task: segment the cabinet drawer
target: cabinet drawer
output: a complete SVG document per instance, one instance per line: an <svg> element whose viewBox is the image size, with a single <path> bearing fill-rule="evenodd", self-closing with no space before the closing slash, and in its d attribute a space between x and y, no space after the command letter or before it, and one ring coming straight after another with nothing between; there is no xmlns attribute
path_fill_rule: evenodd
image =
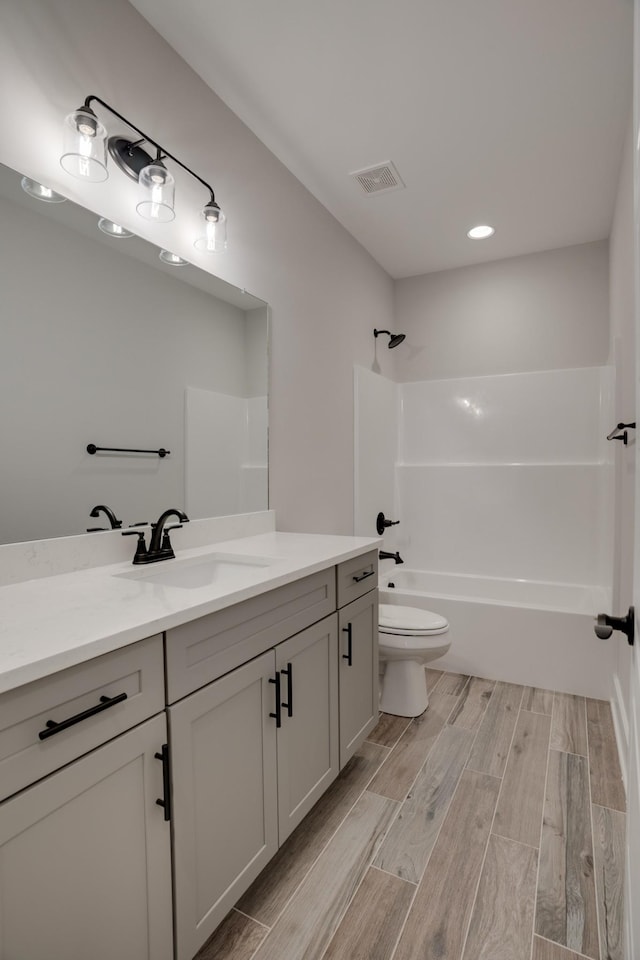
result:
<svg viewBox="0 0 640 960"><path fill-rule="evenodd" d="M337 568L337 587L338 607L342 607L377 587L378 575L378 554L377 549L361 555L339 564Z"/></svg>
<svg viewBox="0 0 640 960"><path fill-rule="evenodd" d="M162 710L164 705L162 636L155 636L0 695L0 799L4 799ZM120 698L110 705L108 700Z"/></svg>
<svg viewBox="0 0 640 960"><path fill-rule="evenodd" d="M325 570L168 631L166 637L167 701L172 703L255 657L331 613L335 610L335 567Z"/></svg>

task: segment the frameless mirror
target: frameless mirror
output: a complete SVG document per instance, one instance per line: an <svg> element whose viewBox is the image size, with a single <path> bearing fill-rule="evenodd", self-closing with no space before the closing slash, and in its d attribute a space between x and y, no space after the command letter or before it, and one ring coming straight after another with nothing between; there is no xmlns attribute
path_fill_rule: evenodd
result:
<svg viewBox="0 0 640 960"><path fill-rule="evenodd" d="M21 190L21 174L0 165L0 275L3 313L0 364L2 463L0 543L82 534L89 528L109 528L106 516L89 517L93 506L107 504L124 526L155 519L169 505L184 509L191 519L267 509L268 307L264 302L191 265L171 266L159 258L160 249L135 236L125 240L99 232L97 216L71 202L43 203ZM88 453L88 445L110 449Z"/></svg>

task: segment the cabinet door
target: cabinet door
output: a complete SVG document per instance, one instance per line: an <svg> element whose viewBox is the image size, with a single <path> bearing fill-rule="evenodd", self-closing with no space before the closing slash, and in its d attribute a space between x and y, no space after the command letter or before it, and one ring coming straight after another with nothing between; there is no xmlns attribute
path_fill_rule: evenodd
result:
<svg viewBox="0 0 640 960"><path fill-rule="evenodd" d="M113 960L117 957L132 960L170 960L172 953L170 830L155 799L163 797L162 764L154 757L166 740L165 714L147 721L0 805L0 957L4 960Z"/></svg>
<svg viewBox="0 0 640 960"><path fill-rule="evenodd" d="M333 614L276 647L276 666L280 674L281 698L281 726L278 730L277 752L278 764L279 841L281 845L339 773L338 717L337 618Z"/></svg>
<svg viewBox="0 0 640 960"><path fill-rule="evenodd" d="M340 767L343 767L378 721L378 593L374 590L349 604L339 611L339 644L340 648L339 665L340 736Z"/></svg>
<svg viewBox="0 0 640 960"><path fill-rule="evenodd" d="M276 725L270 714L275 712L275 666L274 652L270 651L169 707L172 756L175 905L177 960L190 960L277 850Z"/></svg>

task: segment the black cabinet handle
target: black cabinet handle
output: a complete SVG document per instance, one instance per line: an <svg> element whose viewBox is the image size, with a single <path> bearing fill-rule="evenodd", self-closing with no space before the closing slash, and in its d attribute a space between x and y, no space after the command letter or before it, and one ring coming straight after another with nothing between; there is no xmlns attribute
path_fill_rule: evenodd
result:
<svg viewBox="0 0 640 960"><path fill-rule="evenodd" d="M348 622L348 625L343 628L343 632L347 632L347 654L343 654L342 657L343 659L347 660L348 667L353 665L352 654L352 624Z"/></svg>
<svg viewBox="0 0 640 960"><path fill-rule="evenodd" d="M286 668L279 672L287 677L287 684L288 688L287 693L287 701L282 701L281 706L287 709L288 718L293 716L292 685L292 664L288 663Z"/></svg>
<svg viewBox="0 0 640 960"><path fill-rule="evenodd" d="M359 576L353 576L353 580L356 582L360 582L369 577L373 576L376 571L372 570L366 572Z"/></svg>
<svg viewBox="0 0 640 960"><path fill-rule="evenodd" d="M168 822L171 818L171 786L169 760L168 744L162 744L161 751L154 754L155 758L162 761L163 767L163 799L157 799L156 804L164 808L164 820Z"/></svg>
<svg viewBox="0 0 640 960"><path fill-rule="evenodd" d="M281 713L281 679L280 672L276 672L275 678L269 678L269 683L275 684L276 688L275 695L275 713L270 711L269 716L276 720L276 728L280 728L282 724Z"/></svg>
<svg viewBox="0 0 640 960"><path fill-rule="evenodd" d="M40 740L44 740L49 738L88 718L93 716L127 699L127 693L122 693L113 697L101 696L98 704L60 722L49 720L46 723L46 729L40 731L38 735Z"/></svg>

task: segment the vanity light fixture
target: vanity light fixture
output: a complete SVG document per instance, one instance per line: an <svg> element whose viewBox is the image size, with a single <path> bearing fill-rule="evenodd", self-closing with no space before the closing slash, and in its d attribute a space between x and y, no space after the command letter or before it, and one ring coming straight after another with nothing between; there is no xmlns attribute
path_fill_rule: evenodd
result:
<svg viewBox="0 0 640 960"><path fill-rule="evenodd" d="M165 263L172 266L179 266L188 265L190 262L169 251L162 249L159 254L159 258Z"/></svg>
<svg viewBox="0 0 640 960"><path fill-rule="evenodd" d="M199 250L208 253L212 253L223 252L227 248L226 225L226 218L215 200L205 206L202 212L205 222L205 234L194 242L194 246Z"/></svg>
<svg viewBox="0 0 640 960"><path fill-rule="evenodd" d="M477 225L469 230L466 236L470 239L487 239L491 237L495 234L495 228L489 225Z"/></svg>
<svg viewBox="0 0 640 960"><path fill-rule="evenodd" d="M75 177L92 182L99 182L108 178L107 153L122 172L139 184L140 194L136 209L140 216L153 222L169 222L174 219L175 180L163 161L170 159L205 187L211 195L201 212L206 222L204 235L195 241L196 248L207 253L221 252L227 248L226 218L216 201L213 188L197 174L107 103L95 95L89 95L82 106L67 116L65 120L64 151L60 160L63 169ZM97 116L91 104L100 105L136 132L139 138L133 139L121 135L108 137L106 129ZM153 147L154 156L142 148L143 144Z"/></svg>
<svg viewBox="0 0 640 960"><path fill-rule="evenodd" d="M54 191L50 188L30 178L23 176L21 180L21 185L23 190L32 197L39 200L50 203L58 203L67 201L65 197Z"/></svg>
<svg viewBox="0 0 640 960"><path fill-rule="evenodd" d="M133 232L112 221L105 218L100 218L98 222L98 226L101 231L111 237L122 239L129 238L135 235Z"/></svg>

